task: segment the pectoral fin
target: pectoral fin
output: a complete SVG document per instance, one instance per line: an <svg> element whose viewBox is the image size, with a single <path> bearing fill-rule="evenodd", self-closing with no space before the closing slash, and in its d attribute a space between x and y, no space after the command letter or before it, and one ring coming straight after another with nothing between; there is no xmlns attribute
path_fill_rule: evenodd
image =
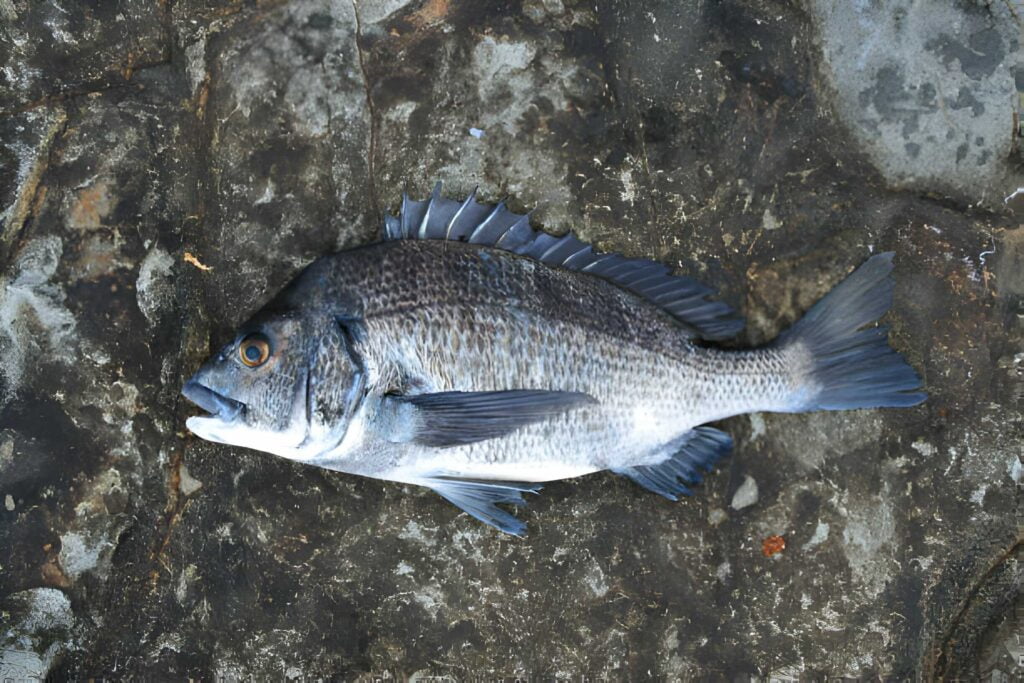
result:
<svg viewBox="0 0 1024 683"><path fill-rule="evenodd" d="M423 445L437 447L457 446L502 436L524 426L545 420L579 407L596 402L591 396L578 392L523 390L489 392L444 392L411 396L391 396L384 399L382 407L391 419L391 441L410 441Z"/></svg>

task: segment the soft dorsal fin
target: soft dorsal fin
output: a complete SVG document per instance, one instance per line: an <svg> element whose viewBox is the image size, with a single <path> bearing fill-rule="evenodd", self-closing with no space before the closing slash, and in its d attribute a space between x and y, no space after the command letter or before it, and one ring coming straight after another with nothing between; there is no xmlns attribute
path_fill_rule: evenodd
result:
<svg viewBox="0 0 1024 683"><path fill-rule="evenodd" d="M712 289L688 277L671 275L668 267L655 261L629 258L616 254L598 252L571 233L558 237L530 228L528 214L517 214L507 209L503 202L493 205L476 202L474 191L462 202L441 197L441 183L438 182L429 198L421 201L412 200L404 193L399 217L385 215L384 240L419 239L462 241L505 250L540 261L548 265L586 273L605 279L654 303L674 316L697 336L712 340L729 338L739 333L744 321L725 303L707 300L707 296L714 293Z"/></svg>

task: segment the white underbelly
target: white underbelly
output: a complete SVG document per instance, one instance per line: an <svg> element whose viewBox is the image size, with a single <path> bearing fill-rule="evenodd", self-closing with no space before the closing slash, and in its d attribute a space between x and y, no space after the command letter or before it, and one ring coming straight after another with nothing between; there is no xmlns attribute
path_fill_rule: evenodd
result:
<svg viewBox="0 0 1024 683"><path fill-rule="evenodd" d="M535 461L520 463L513 462L491 463L469 462L448 462L442 457L419 462L416 466L397 468L385 474L382 478L411 483L416 483L425 476L444 476L468 479L494 480L524 482L542 482L573 478L599 471L598 467L588 465L551 461Z"/></svg>

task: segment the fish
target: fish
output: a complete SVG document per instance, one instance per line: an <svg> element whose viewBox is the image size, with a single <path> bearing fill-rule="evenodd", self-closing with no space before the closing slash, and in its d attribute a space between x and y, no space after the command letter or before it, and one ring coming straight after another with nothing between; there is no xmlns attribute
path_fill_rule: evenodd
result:
<svg viewBox="0 0 1024 683"><path fill-rule="evenodd" d="M333 471L426 487L477 519L511 535L523 536L527 525L506 506L521 506L547 482L608 470L672 501L689 494L733 447L732 437L711 423L750 412L802 412L914 406L927 399L919 375L888 343L888 327L875 324L893 304L893 252L872 255L775 340L757 348L734 350L715 344L739 334L745 322L707 286L656 261L600 252L571 233L557 236L531 228L529 215L476 200L476 189L462 201L445 198L439 182L427 199L413 200L404 194L398 216L385 215L381 240L316 259L250 319L184 383L182 394L205 412L186 419L187 429L204 440L257 450Z"/></svg>

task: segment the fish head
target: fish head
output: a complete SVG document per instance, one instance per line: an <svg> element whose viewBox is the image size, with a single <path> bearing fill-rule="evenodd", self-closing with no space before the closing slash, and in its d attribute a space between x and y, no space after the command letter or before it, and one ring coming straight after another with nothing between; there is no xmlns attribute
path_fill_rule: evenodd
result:
<svg viewBox="0 0 1024 683"><path fill-rule="evenodd" d="M296 460L309 460L338 444L362 396L363 373L347 347L343 332L336 320L299 309L259 313L241 327L233 339L210 358L184 385L181 394L208 413L188 418L186 427L199 437L214 442L251 448Z"/></svg>

